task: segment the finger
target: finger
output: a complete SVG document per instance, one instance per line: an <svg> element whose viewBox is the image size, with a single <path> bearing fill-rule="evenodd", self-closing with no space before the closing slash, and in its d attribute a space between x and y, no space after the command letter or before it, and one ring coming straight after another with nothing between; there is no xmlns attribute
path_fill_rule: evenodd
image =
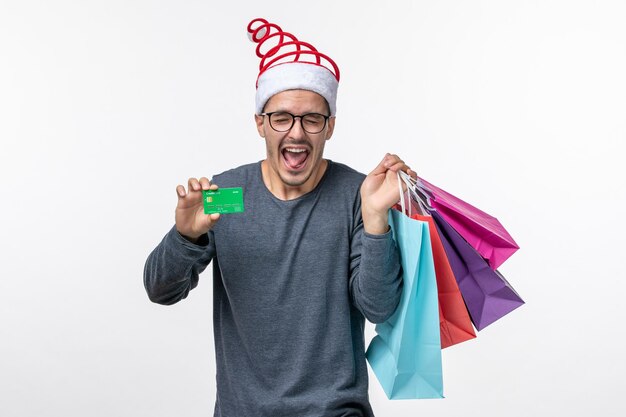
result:
<svg viewBox="0 0 626 417"><path fill-rule="evenodd" d="M218 185L217 185L213 183L210 186L210 190L217 190L219 188Z"/></svg>
<svg viewBox="0 0 626 417"><path fill-rule="evenodd" d="M409 168L407 171L407 174L413 178L413 179L417 180L417 172Z"/></svg>
<svg viewBox="0 0 626 417"><path fill-rule="evenodd" d="M201 190L201 186L197 179L195 178L189 178L188 183L188 192L197 191Z"/></svg>
<svg viewBox="0 0 626 417"><path fill-rule="evenodd" d="M408 166L402 161L401 160L393 164L388 167L388 170L395 172L401 170L405 172L408 170Z"/></svg>
<svg viewBox="0 0 626 417"><path fill-rule="evenodd" d="M217 213L213 213L205 216L205 226L208 230L212 229L215 224L219 219L221 214Z"/></svg>
<svg viewBox="0 0 626 417"><path fill-rule="evenodd" d="M399 162L403 162L399 157L398 155L394 154L388 154L387 158L385 165L388 168L398 163Z"/></svg>
<svg viewBox="0 0 626 417"><path fill-rule="evenodd" d="M387 153L378 165L371 172L373 175L380 174L384 173L387 169L386 164L390 155L391 154Z"/></svg>
<svg viewBox="0 0 626 417"><path fill-rule="evenodd" d="M402 161L399 156L394 154L386 153L385 156L378 166L371 172L374 174L381 174L388 170L391 166L395 165L398 161Z"/></svg>
<svg viewBox="0 0 626 417"><path fill-rule="evenodd" d="M209 179L205 177L201 177L199 181L200 184L202 189L205 190L211 189L210 188L210 184L211 186Z"/></svg>
<svg viewBox="0 0 626 417"><path fill-rule="evenodd" d="M186 194L184 186L180 185L177 185L176 190L177 194L179 198L183 198L187 195Z"/></svg>

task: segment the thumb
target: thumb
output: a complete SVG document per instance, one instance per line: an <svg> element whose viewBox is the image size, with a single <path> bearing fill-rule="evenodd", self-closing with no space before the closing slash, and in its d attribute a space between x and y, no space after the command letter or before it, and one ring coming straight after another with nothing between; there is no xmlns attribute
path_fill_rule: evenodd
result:
<svg viewBox="0 0 626 417"><path fill-rule="evenodd" d="M210 230L214 227L215 223L220 219L220 214L218 213L212 213L207 215L203 214L205 221L204 223L206 228Z"/></svg>

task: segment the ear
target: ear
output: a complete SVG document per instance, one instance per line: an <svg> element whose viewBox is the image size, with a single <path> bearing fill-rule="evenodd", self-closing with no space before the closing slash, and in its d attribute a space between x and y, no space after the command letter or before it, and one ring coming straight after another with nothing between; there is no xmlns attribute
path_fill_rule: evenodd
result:
<svg viewBox="0 0 626 417"><path fill-rule="evenodd" d="M254 116L257 129L258 132L261 137L263 138L265 137L264 124L264 116L257 115L255 114Z"/></svg>
<svg viewBox="0 0 626 417"><path fill-rule="evenodd" d="M335 116L333 116L328 119L328 127L326 135L326 140L328 140L331 138L334 131L335 124L335 120L336 120Z"/></svg>

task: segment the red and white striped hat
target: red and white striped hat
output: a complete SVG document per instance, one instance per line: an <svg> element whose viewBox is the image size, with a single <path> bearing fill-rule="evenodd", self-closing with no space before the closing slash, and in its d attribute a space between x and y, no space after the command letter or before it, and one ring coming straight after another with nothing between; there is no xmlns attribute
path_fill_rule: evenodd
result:
<svg viewBox="0 0 626 417"><path fill-rule="evenodd" d="M312 91L324 97L328 103L331 117L336 114L336 103L338 84L340 77L339 69L334 61L326 55L320 52L309 43L300 41L292 34L284 31L277 25L261 18L253 19L248 25L247 30L249 39L257 44L256 51L257 56L261 59L256 86L257 86L255 105L256 114L262 113L265 105L272 96L283 91L295 89L302 89Z"/></svg>

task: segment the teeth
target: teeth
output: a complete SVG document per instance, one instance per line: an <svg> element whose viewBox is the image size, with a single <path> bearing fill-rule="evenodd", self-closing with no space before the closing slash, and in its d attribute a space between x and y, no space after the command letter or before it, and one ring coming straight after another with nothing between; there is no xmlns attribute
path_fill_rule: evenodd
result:
<svg viewBox="0 0 626 417"><path fill-rule="evenodd" d="M289 152L295 153L299 153L306 152L306 149L292 148L286 148L285 150Z"/></svg>

